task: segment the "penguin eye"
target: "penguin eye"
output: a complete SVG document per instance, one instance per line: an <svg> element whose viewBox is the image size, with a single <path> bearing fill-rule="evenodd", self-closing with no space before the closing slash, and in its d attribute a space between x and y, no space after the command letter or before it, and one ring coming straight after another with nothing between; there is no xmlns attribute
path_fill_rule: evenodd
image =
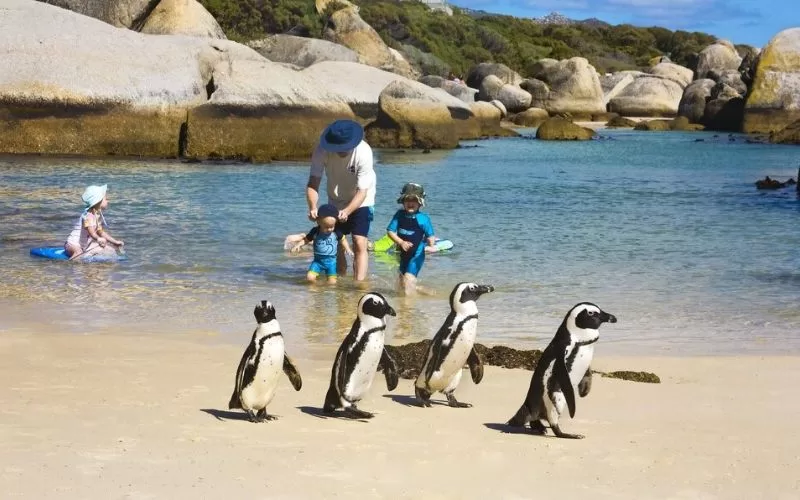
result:
<svg viewBox="0 0 800 500"><path fill-rule="evenodd" d="M589 316L593 316L595 315L595 311L590 311L592 310L588 311L587 312Z"/></svg>

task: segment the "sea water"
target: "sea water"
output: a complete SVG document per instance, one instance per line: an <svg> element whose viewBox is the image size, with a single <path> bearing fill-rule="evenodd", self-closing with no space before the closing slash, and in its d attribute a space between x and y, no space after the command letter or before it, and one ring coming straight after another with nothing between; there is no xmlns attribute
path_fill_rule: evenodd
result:
<svg viewBox="0 0 800 500"><path fill-rule="evenodd" d="M601 140L585 142L549 142L533 140L528 129L523 137L470 142L453 151L432 153L376 151L377 200L370 238L379 238L397 208L396 198L405 181L423 183L436 235L454 241L452 251L428 257L419 279L430 294L402 298L396 291L397 262L387 255L371 255L367 289L382 292L399 313L389 320L392 344L432 337L447 315L450 290L460 281L494 284L495 292L480 298L480 341L523 348L545 347L566 313L575 303L590 300L620 320L600 330L604 353L665 354L798 353L800 349L800 205L795 190L757 191L753 182L767 175L783 180L798 173L800 150L794 147L747 143L744 136L705 133L602 131ZM26 329L98 334L112 331L158 335L178 332L242 344L256 325L251 310L262 299L273 301L288 344L296 351L313 344L336 344L350 329L362 290L346 276L336 286L304 284L309 255L293 256L282 249L286 235L309 231L304 193L309 171L308 163L261 164L28 157L4 157L0 163L0 330ZM82 209L80 196L86 184L108 184L110 205L105 215L112 235L125 240L129 260L116 264L81 264L30 257L31 247L62 244Z"/></svg>

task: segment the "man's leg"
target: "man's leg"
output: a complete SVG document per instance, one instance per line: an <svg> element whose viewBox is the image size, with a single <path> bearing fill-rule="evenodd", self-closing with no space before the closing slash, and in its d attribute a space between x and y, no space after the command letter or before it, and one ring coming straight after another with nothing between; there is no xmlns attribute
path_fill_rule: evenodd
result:
<svg viewBox="0 0 800 500"><path fill-rule="evenodd" d="M347 275L347 262L345 253L343 247L339 244L337 252L336 263L337 275L342 276Z"/></svg>
<svg viewBox="0 0 800 500"><path fill-rule="evenodd" d="M366 278L368 269L368 241L366 236L361 236L353 234L352 238L353 242L354 262L354 277L355 281L362 281Z"/></svg>

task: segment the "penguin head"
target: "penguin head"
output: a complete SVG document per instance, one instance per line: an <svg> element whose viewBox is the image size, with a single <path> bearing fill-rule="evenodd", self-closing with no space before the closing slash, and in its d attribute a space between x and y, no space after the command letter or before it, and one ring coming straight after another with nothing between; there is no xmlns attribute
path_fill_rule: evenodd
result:
<svg viewBox="0 0 800 500"><path fill-rule="evenodd" d="M494 291L494 287L491 285L481 285L469 282L463 282L456 285L452 291L450 297L450 303L452 310L456 311L460 309L462 304L472 303L476 302L481 295Z"/></svg>
<svg viewBox="0 0 800 500"><path fill-rule="evenodd" d="M266 300L262 300L260 304L257 304L254 310L254 315L256 319L257 323L262 324L276 319L275 311L274 307L270 302Z"/></svg>
<svg viewBox="0 0 800 500"><path fill-rule="evenodd" d="M380 319L384 318L387 315L396 316L396 312L389 304L383 295L377 292L371 292L366 294L360 299L358 307L358 314L359 318L363 318L365 316L371 316Z"/></svg>
<svg viewBox="0 0 800 500"><path fill-rule="evenodd" d="M583 302L576 305L569 311L565 320L570 330L573 330L572 326L579 329L597 330L602 324L608 322L614 324L617 320L615 316L602 310L595 304L588 302Z"/></svg>

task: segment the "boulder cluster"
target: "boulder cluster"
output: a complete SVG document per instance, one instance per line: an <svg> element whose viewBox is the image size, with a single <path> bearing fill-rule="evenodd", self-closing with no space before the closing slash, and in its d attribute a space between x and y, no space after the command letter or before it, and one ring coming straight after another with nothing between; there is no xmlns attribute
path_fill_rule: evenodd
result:
<svg viewBox="0 0 800 500"><path fill-rule="evenodd" d="M595 134L571 121L607 119L614 117L684 117L687 124L721 130L767 133L774 142L797 143L800 121L800 27L778 33L762 51L739 52L730 42L719 41L699 53L696 68L683 68L662 57L654 59L648 72L628 71L600 76L585 58L539 60L525 77L499 63L481 63L470 70L464 82L433 75L421 75L399 52L387 46L348 0L316 0L317 11L328 19L323 40L278 34L243 45L227 39L217 21L195 0L4 0L0 12L0 50L5 55L0 77L0 153L18 153L248 159L254 161L308 158L323 128L333 119L350 118L365 124L367 139L374 147L431 149L457 147L459 140L516 134L511 126L538 127L541 139L589 139Z"/></svg>

